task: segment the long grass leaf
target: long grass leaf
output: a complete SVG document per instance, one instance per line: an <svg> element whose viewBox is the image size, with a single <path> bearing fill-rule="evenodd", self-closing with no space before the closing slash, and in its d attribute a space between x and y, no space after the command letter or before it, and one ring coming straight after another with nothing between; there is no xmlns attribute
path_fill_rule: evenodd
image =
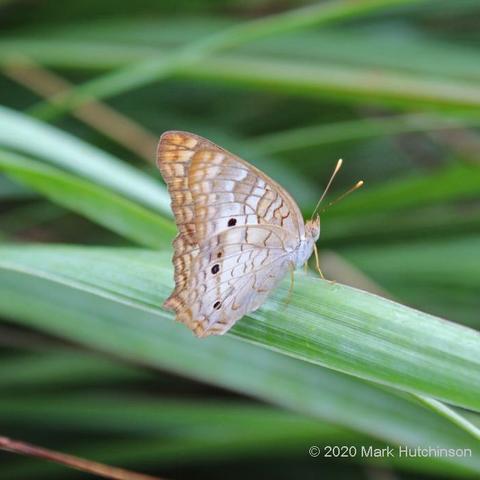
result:
<svg viewBox="0 0 480 480"><path fill-rule="evenodd" d="M117 94L169 76L177 69L193 63L197 63L212 53L233 48L260 38L275 35L309 27L358 16L374 11L398 5L420 2L424 0L364 0L354 3L342 0L332 0L327 2L304 7L239 24L207 36L180 49L167 56L147 61L124 69L94 80L65 94L58 96L54 104L47 103L41 108L35 109L35 114L41 116L47 116L76 107L92 98L101 98Z"/></svg>
<svg viewBox="0 0 480 480"><path fill-rule="evenodd" d="M235 326L233 334L250 341L301 359L414 393L430 396L464 407L480 410L479 396L480 382L479 370L480 334L474 331L367 293L340 285L333 285L308 275L297 274L296 287L289 307L285 308L286 289L281 288L264 307ZM135 305L162 317L170 317L159 306L162 296L167 297L170 283L169 255L153 252L129 250L90 249L34 247L30 248L1 247L0 264L8 270L28 272L82 289L130 305Z"/></svg>
<svg viewBox="0 0 480 480"><path fill-rule="evenodd" d="M473 126L480 126L480 119L476 118L468 119L453 118L423 114L408 114L379 118L368 118L303 127L274 133L250 139L250 144L264 154L274 154L282 152L296 151L305 148L315 147L333 143L340 142L416 132L426 132L438 130L453 130Z"/></svg>
<svg viewBox="0 0 480 480"><path fill-rule="evenodd" d="M30 399L12 396L0 400L0 416L3 422L13 422L30 427L47 422L61 426L62 430L98 432L105 436L112 435L142 435L139 444L129 452L126 445L118 445L113 456L106 456L101 460L118 463L125 463L125 454L133 462L150 459L160 465L209 462L213 459L233 460L251 457L260 453L268 453L271 457L288 455L293 458L306 453L311 445L340 444L355 445L360 452L362 446L386 447L381 442L334 426L328 423L292 413L273 409L269 407L229 402L216 402L186 401L182 399L159 399L151 400L136 396L104 396L88 394L68 395L61 399L53 396L34 396ZM395 459L393 463L398 467L434 473L464 474L468 475L468 471L442 463L417 461L403 457ZM94 452L103 452L105 446L100 443L89 449L84 446L77 450L83 456L92 458ZM9 477L20 478L32 471L24 465L19 469L12 467L7 469ZM350 460L361 463L375 463L359 454ZM47 469L36 465L35 474L47 473ZM262 442L251 442L252 436ZM178 455L180 449L184 454Z"/></svg>
<svg viewBox="0 0 480 480"><path fill-rule="evenodd" d="M0 275L0 312L14 320L130 359L253 395L271 402L395 444L417 446L448 445L454 448L479 448L470 435L431 411L368 383L227 337L200 342L182 327L171 322L171 316L154 306L169 288L164 283L171 272L165 265L166 258L162 255L124 250L119 259L116 253L103 249L81 256L82 275L73 270L77 249L65 248L65 255L53 253L46 271L48 249L34 248L23 263L12 249L3 246ZM428 461L462 466L480 472L480 465L475 454L471 457L432 459ZM409 373L407 380L420 371L425 376L429 366L416 357L415 370ZM466 399L465 390L455 378L455 385L448 381L449 387L458 387L457 396ZM342 338L343 354L353 361L352 348L347 352L347 338ZM365 358L373 358L377 352L368 350L370 343L361 347ZM256 319L242 319L247 331L247 325L264 325ZM68 269L68 276L58 277L62 264ZM155 272L150 280L145 275L146 266ZM460 377L476 375L466 367ZM445 372L436 370L435 378L445 377ZM122 286L122 277L128 284L128 294ZM302 347L306 353L310 346L304 339ZM111 267L113 262L117 262L116 274ZM270 314L270 321L275 323L279 321ZM312 330L300 330L310 336ZM441 358L432 362L438 367ZM34 264L35 258L44 268ZM327 336L324 346L330 344ZM93 262L86 262L89 255Z"/></svg>
<svg viewBox="0 0 480 480"><path fill-rule="evenodd" d="M158 247L169 245L174 235L175 229L172 222L149 210L104 188L61 171L18 155L0 150L0 170L65 207L81 214L90 219L135 242L145 246Z"/></svg>
<svg viewBox="0 0 480 480"><path fill-rule="evenodd" d="M0 106L0 146L16 150L29 156L36 157L84 177L124 195L154 210L170 215L169 200L165 189L161 183L109 154L86 143L74 136L13 110Z"/></svg>

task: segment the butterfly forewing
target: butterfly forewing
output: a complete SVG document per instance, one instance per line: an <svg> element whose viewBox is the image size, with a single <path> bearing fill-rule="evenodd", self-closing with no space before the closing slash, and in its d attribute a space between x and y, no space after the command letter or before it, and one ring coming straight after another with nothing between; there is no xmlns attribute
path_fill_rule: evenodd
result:
<svg viewBox="0 0 480 480"><path fill-rule="evenodd" d="M214 333L224 333L239 318L261 304L278 279L282 278L291 260L291 251L297 246L304 231L303 219L294 201L286 191L256 168L205 139L185 132L167 132L161 138L158 149L158 165L168 186L172 201L172 206L179 232L174 244L175 290L164 305L177 311L177 319L185 323L199 336Z"/></svg>

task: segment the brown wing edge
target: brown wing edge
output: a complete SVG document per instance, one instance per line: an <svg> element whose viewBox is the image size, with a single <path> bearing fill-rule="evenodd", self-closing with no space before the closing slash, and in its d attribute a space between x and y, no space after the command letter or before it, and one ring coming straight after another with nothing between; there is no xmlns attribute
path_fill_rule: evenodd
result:
<svg viewBox="0 0 480 480"><path fill-rule="evenodd" d="M200 142L196 136L187 132L173 131L166 131L160 138L157 149L157 165L166 183L170 195L172 208L179 231L173 242L174 252L173 258L175 287L173 291L163 304L165 308L175 311L178 321L184 323L196 333L197 325L192 320L191 312L186 305L186 288L191 264L194 257L194 252L197 245L195 238L195 225L193 221L194 216L192 204L193 200L188 189L187 171L193 155Z"/></svg>

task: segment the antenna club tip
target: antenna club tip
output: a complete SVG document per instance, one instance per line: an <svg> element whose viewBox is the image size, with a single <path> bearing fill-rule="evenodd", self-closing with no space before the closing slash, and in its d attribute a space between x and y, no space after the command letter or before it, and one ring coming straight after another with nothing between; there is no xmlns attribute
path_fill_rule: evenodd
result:
<svg viewBox="0 0 480 480"><path fill-rule="evenodd" d="M365 181L361 180L357 182L356 187L358 188L363 186L364 184L364 182Z"/></svg>
<svg viewBox="0 0 480 480"><path fill-rule="evenodd" d="M330 180L329 185L333 178L335 176L342 166L343 162L343 159L339 159L336 164L335 168Z"/></svg>

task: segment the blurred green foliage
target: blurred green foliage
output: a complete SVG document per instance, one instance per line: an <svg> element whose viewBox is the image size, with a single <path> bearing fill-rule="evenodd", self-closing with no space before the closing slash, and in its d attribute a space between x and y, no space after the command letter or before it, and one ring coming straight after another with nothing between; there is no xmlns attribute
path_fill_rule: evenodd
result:
<svg viewBox="0 0 480 480"><path fill-rule="evenodd" d="M479 428L480 362L480 225L480 4L475 0L269 1L114 1L29 2L0 0L0 348L0 434L170 478L278 478L477 477L480 470ZM300 274L291 304L285 308L285 284L259 312L241 321L227 337L198 341L159 306L171 287L170 244L174 231L167 193L153 164L156 137L168 129L183 129L204 135L262 168L291 192L306 216L311 212L338 157L346 163L333 188L337 195L363 177L366 187L322 214L321 257L328 277L394 299L396 303ZM470 447L472 458L344 459L309 458L310 445ZM66 468L0 453L1 479L84 478ZM75 85L68 93L57 93L52 104L39 92L60 80ZM86 124L80 117L93 98L103 101ZM140 141L145 155L133 148ZM115 116L119 111L131 124Z"/></svg>

